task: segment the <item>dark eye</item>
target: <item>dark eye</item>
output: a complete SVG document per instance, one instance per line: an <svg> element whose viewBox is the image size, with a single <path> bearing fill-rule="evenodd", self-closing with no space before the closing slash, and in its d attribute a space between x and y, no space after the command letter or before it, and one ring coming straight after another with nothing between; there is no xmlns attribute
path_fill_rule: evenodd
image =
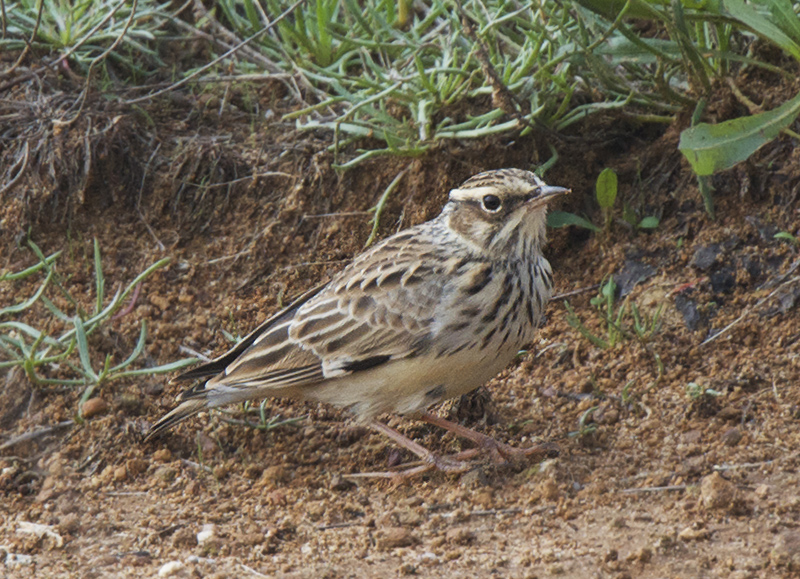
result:
<svg viewBox="0 0 800 579"><path fill-rule="evenodd" d="M494 195L485 195L482 200L483 207L486 211L493 212L497 212L500 208L502 203L500 198Z"/></svg>

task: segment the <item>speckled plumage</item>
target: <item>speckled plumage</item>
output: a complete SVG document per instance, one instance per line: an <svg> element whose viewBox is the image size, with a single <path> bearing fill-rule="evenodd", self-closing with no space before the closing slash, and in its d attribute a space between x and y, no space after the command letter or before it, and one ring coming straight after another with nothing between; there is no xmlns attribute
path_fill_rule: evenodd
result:
<svg viewBox="0 0 800 579"><path fill-rule="evenodd" d="M349 409L360 419L371 420L385 411L418 416L434 403L469 392L500 372L532 338L553 289L550 265L540 252L545 240L546 205L550 198L568 190L546 185L532 173L512 168L477 174L452 191L442 213L434 219L395 234L361 254L327 284L307 292L287 308L266 321L228 353L179 377L183 379L208 379L183 394L179 406L159 421L148 434L148 438L205 408L269 396L321 401Z"/></svg>

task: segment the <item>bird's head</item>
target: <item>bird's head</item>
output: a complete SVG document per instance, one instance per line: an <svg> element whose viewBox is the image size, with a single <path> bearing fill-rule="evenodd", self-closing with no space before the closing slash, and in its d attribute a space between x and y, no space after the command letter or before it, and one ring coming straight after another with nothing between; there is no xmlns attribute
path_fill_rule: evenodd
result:
<svg viewBox="0 0 800 579"><path fill-rule="evenodd" d="M486 254L490 259L517 258L525 259L540 251L545 238L547 204L555 197L571 190L565 188L547 185L534 173L518 169L502 169L484 172L474 176L449 193L449 201L443 213L449 228L477 251Z"/></svg>

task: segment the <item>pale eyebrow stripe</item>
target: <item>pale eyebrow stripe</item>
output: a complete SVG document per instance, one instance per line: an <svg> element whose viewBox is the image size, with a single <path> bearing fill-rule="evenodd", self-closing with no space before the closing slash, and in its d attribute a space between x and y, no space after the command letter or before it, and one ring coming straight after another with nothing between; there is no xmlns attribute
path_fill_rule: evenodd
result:
<svg viewBox="0 0 800 579"><path fill-rule="evenodd" d="M477 187L464 189L454 189L449 192L449 200L476 200L487 194L496 194L497 188L493 186L485 186L481 187Z"/></svg>

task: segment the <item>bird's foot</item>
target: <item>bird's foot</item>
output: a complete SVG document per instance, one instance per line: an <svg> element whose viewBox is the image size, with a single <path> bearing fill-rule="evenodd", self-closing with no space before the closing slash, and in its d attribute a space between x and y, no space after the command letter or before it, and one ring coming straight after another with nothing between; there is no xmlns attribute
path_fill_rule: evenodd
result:
<svg viewBox="0 0 800 579"><path fill-rule="evenodd" d="M440 417L425 412L421 417L423 421L439 426L473 442L477 445L479 449L471 449L453 456L455 460L460 460L461 455L468 453L473 456L479 452L487 453L495 464L505 464L509 462L519 462L530 457L540 455L544 458L550 458L558 456L559 448L556 444L551 442L539 444L526 448L516 448L495 439L491 437Z"/></svg>

